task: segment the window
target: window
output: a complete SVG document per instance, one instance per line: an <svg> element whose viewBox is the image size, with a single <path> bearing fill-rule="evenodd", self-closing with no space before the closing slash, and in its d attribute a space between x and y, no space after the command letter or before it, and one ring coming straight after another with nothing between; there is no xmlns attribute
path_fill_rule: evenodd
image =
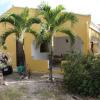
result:
<svg viewBox="0 0 100 100"><path fill-rule="evenodd" d="M41 44L40 47L40 52L48 52L49 51L48 44L49 43L45 43L45 42Z"/></svg>

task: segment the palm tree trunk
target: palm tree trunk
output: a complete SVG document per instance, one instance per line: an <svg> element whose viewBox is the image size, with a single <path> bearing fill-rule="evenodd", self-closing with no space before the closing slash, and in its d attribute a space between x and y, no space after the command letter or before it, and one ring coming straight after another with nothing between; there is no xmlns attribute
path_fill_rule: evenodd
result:
<svg viewBox="0 0 100 100"><path fill-rule="evenodd" d="M55 37L52 36L50 47L50 52L49 65L49 79L52 83L53 81L53 74L52 70L53 64L53 47L54 43L53 45L54 40L52 39Z"/></svg>
<svg viewBox="0 0 100 100"><path fill-rule="evenodd" d="M25 53L23 48L23 44L17 40L16 41L16 53L17 63L17 67L22 66L24 67L26 73L26 68L25 65L26 67L25 60Z"/></svg>
<svg viewBox="0 0 100 100"><path fill-rule="evenodd" d="M53 59L53 54L52 47L49 48L51 48L49 61L49 79L52 83L53 81L53 76L52 73L53 75L52 71Z"/></svg>

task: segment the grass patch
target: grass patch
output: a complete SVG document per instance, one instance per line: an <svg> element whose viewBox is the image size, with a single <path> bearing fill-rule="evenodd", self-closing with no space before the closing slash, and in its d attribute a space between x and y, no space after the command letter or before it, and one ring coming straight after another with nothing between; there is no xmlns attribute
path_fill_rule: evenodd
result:
<svg viewBox="0 0 100 100"><path fill-rule="evenodd" d="M21 100L21 96L23 95L22 92L18 91L19 90L15 88L11 88L0 92L0 100Z"/></svg>
<svg viewBox="0 0 100 100"><path fill-rule="evenodd" d="M37 89L36 91L31 94L35 95L38 99L39 97L39 100L50 100L48 99L53 100L64 100L66 99L62 99L62 97L60 93L61 91L58 90L58 88L55 88L51 87L53 88L48 87L48 88Z"/></svg>
<svg viewBox="0 0 100 100"><path fill-rule="evenodd" d="M19 88L19 89L22 93L27 94L28 90L27 86L24 85Z"/></svg>

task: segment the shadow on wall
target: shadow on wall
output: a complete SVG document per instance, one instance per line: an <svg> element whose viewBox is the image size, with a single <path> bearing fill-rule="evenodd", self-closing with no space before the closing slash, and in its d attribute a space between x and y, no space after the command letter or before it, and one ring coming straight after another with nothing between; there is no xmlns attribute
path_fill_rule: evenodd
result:
<svg viewBox="0 0 100 100"><path fill-rule="evenodd" d="M83 54L83 44L84 44L81 38L77 36L75 40L75 44L72 46L72 50L75 52Z"/></svg>
<svg viewBox="0 0 100 100"><path fill-rule="evenodd" d="M70 51L81 53L83 53L83 41L78 37L77 36L75 42L73 46L71 46L70 41L70 39L66 36L67 37L63 36L65 37L54 37L54 42L53 55L59 56L64 55L67 53L72 52ZM36 49L36 45L35 41L33 41L32 46L32 56L34 60L42 60L40 59L44 60L48 60L48 58L49 52L47 51L44 52L44 49L42 53L41 51L41 47L37 47Z"/></svg>
<svg viewBox="0 0 100 100"><path fill-rule="evenodd" d="M76 37L75 42L73 46L71 46L70 41L70 39L66 36L67 37L63 36L65 37L55 37L54 42L54 55L58 55L59 56L63 55L67 53L70 53L71 51L81 53L83 53L83 42L80 37Z"/></svg>

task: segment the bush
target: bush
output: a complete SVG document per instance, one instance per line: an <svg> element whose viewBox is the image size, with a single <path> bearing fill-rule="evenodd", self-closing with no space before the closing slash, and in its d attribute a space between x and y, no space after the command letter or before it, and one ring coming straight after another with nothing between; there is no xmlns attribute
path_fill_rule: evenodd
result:
<svg viewBox="0 0 100 100"><path fill-rule="evenodd" d="M72 92L75 93L82 95L89 96L96 96L100 95L100 57L99 55L95 57L96 56L91 55L83 56L85 55L75 54L70 54L66 55L66 63L63 64L64 70L64 82L66 89L67 89Z"/></svg>

